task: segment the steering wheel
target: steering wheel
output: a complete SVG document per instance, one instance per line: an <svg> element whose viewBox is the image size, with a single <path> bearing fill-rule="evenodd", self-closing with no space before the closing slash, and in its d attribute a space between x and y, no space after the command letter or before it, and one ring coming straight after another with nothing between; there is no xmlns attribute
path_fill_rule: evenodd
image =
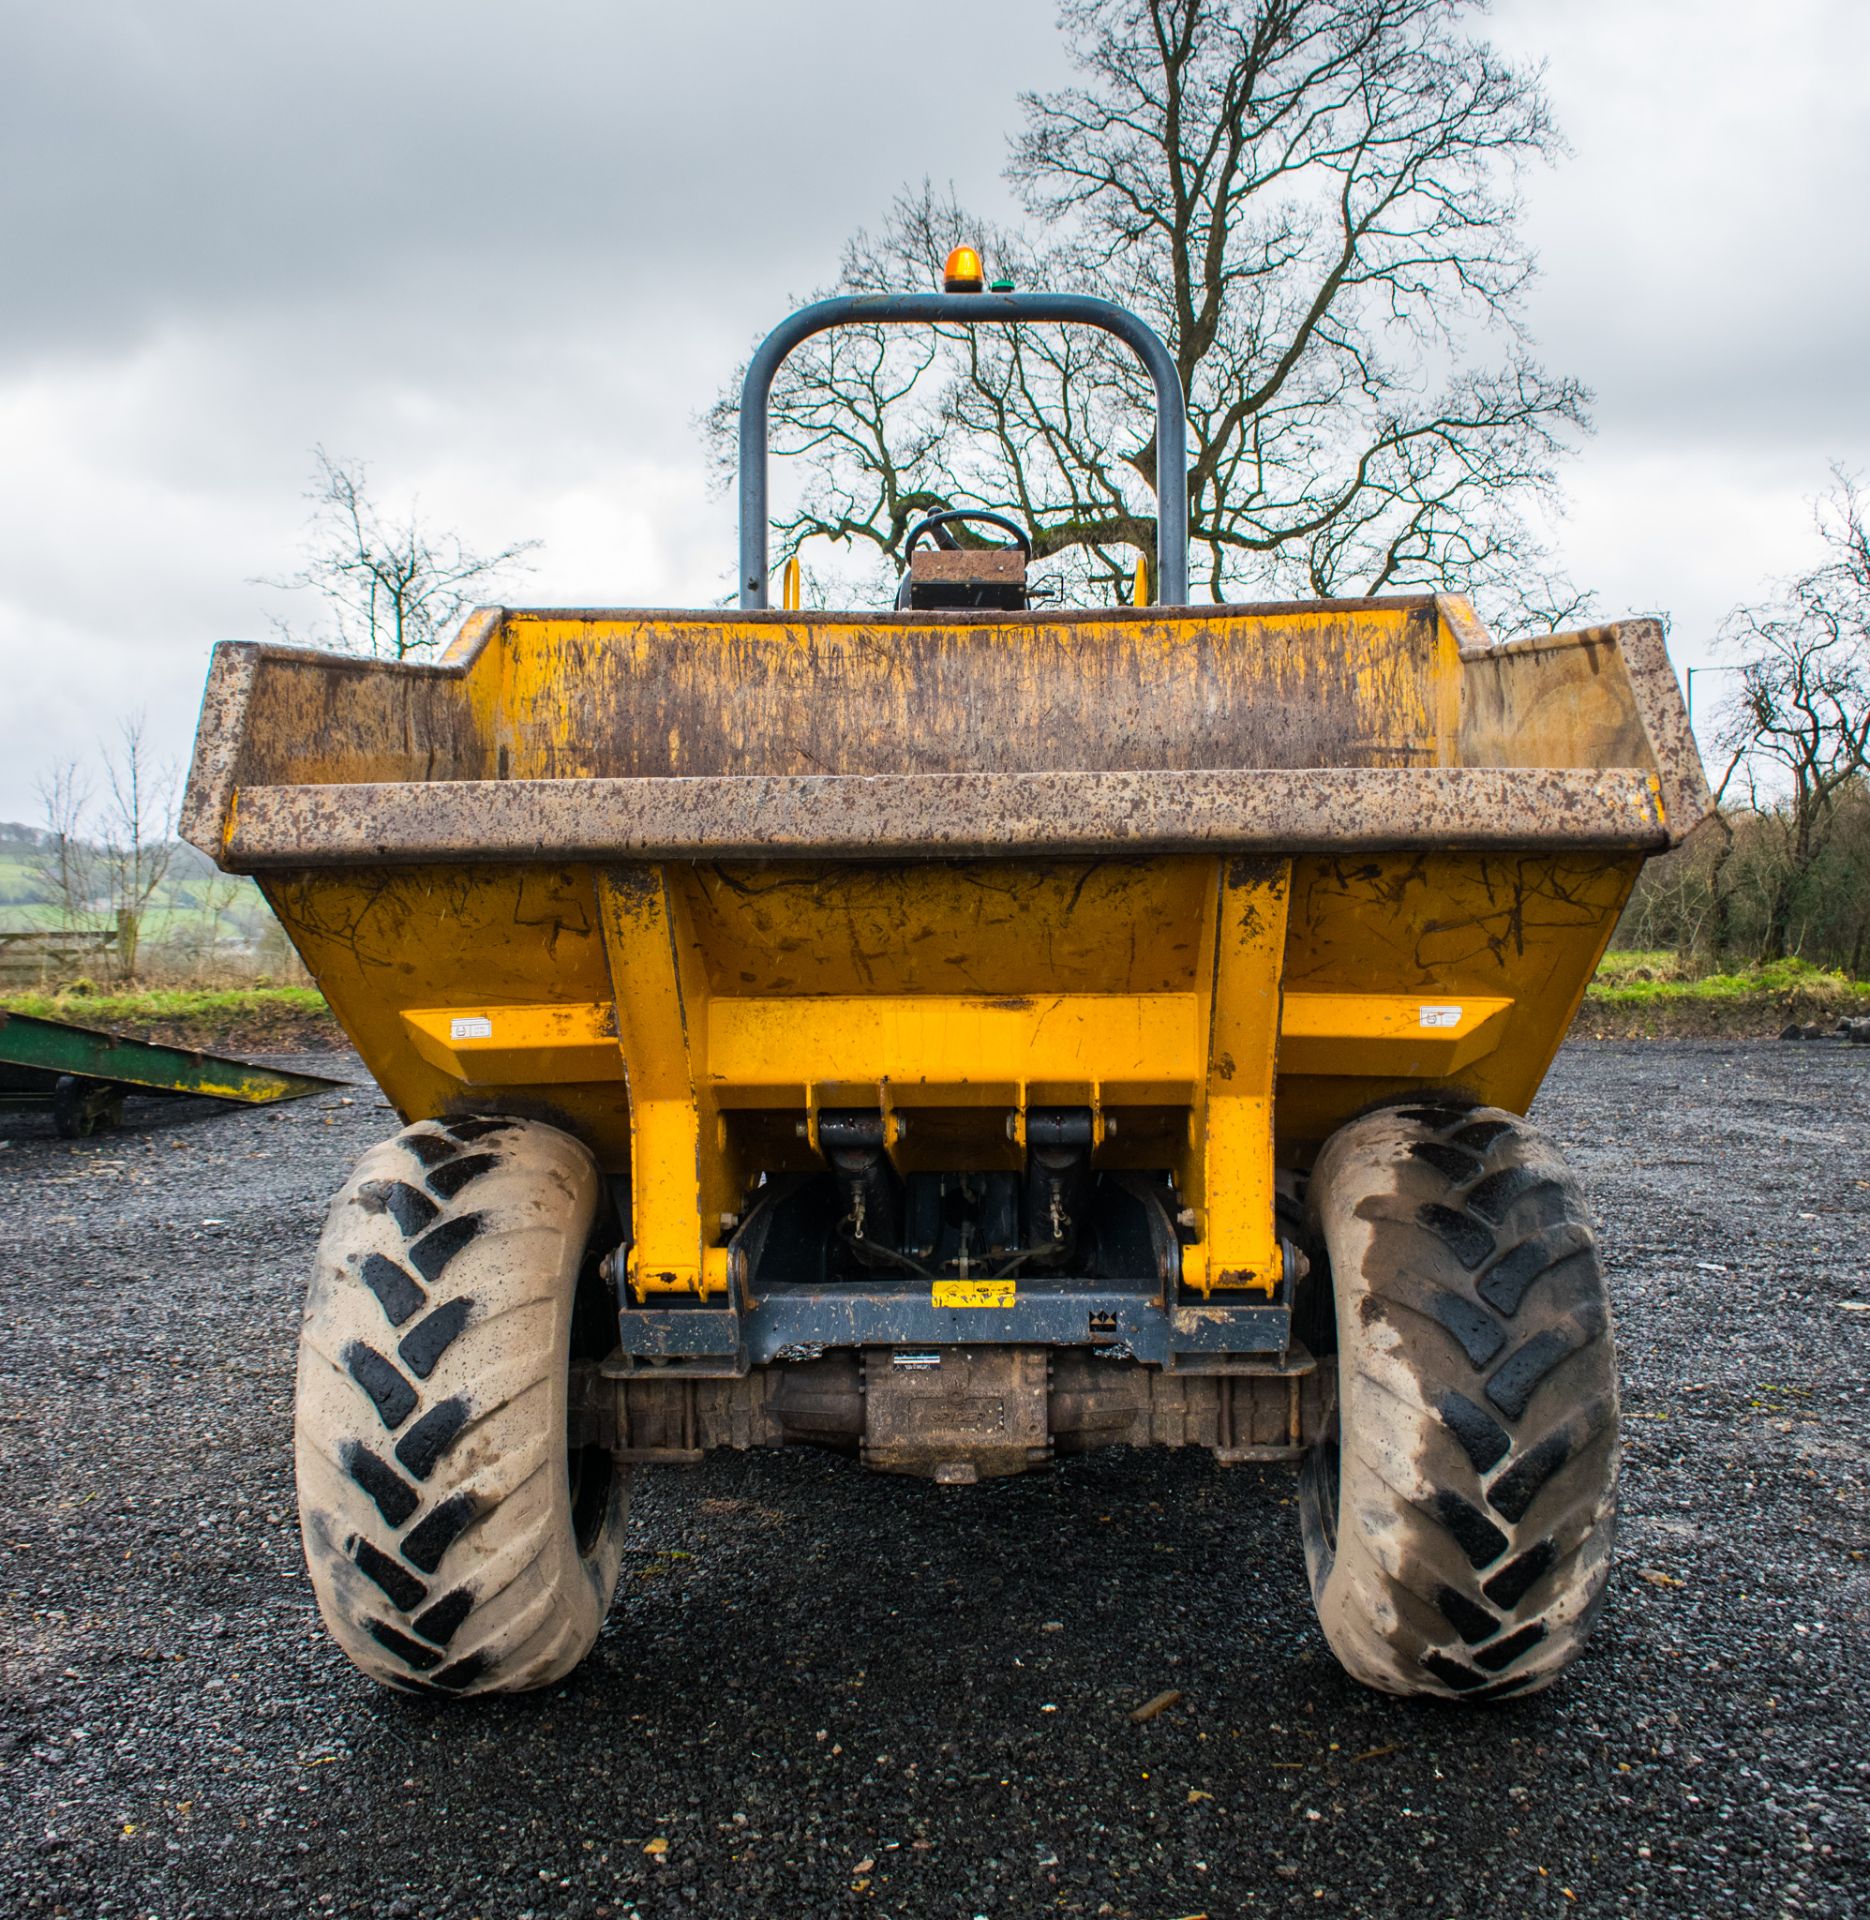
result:
<svg viewBox="0 0 1870 1920"><path fill-rule="evenodd" d="M1011 535L1030 562L1033 550L1031 536L1008 517L990 510L963 508L942 511L927 516L916 524L908 534L904 548L905 560L925 535L931 537L937 546L946 550L959 550L961 544L948 529L952 523L971 521L988 523Z"/></svg>

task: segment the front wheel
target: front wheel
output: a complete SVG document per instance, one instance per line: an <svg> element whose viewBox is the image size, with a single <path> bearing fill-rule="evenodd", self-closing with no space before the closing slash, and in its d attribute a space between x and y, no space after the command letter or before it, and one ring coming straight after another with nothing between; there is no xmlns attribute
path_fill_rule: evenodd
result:
<svg viewBox="0 0 1870 1920"><path fill-rule="evenodd" d="M1618 1456L1617 1388L1607 1293L1594 1235L1577 1185L1551 1146L1522 1119L1501 1110L1414 1106L1378 1110L1344 1126L1324 1146L1308 1191L1312 1220L1328 1256L1335 1307L1339 1399L1335 1428L1312 1453L1301 1478L1300 1517L1316 1612L1333 1652L1356 1679L1388 1693L1483 1700L1547 1686L1580 1652L1602 1603L1612 1539Z"/></svg>
<svg viewBox="0 0 1870 1920"><path fill-rule="evenodd" d="M526 1690L562 1678L589 1650L603 1622L620 1568L629 1474L601 1450L573 1445L569 1423L570 1365L612 1325L587 1295L596 1282L586 1252L602 1191L598 1169L584 1146L538 1122L495 1117L418 1123L366 1153L332 1204L319 1248L301 1333L295 1416L295 1443L302 1539L319 1608L330 1631L360 1670L391 1687L459 1694Z"/></svg>

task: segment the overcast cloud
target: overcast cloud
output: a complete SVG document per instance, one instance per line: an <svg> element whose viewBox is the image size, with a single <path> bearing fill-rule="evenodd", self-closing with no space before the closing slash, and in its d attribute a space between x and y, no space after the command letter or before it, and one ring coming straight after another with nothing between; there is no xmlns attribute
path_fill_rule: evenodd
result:
<svg viewBox="0 0 1870 1920"><path fill-rule="evenodd" d="M34 777L142 705L167 752L185 753L209 645L311 611L247 581L293 568L313 444L371 462L378 487L488 547L539 536L538 570L514 595L538 603L683 604L718 600L732 571L732 506L712 493L692 419L761 329L833 269L840 240L925 172L992 210L1017 90L1054 82L1063 65L1044 0L951 0L938 11L834 0L811 4L438 0L127 0L0 3L0 818L35 818ZM1607 611L1671 609L1679 661L1701 661L1725 608L1810 552L1808 503L1833 459L1870 466L1870 386L1861 339L1870 275L1856 228L1870 191L1870 10L1851 0L1507 0L1495 31L1515 53L1543 58L1575 158L1531 184L1531 231L1545 264L1531 315L1544 358L1596 387L1598 432L1573 467L1563 557Z"/></svg>

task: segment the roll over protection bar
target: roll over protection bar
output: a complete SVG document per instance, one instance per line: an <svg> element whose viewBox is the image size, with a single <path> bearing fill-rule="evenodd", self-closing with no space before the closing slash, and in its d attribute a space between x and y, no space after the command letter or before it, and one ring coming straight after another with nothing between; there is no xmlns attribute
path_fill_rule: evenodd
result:
<svg viewBox="0 0 1870 1920"><path fill-rule="evenodd" d="M781 365L795 348L813 335L839 326L921 322L948 325L1070 323L1099 327L1131 347L1153 380L1156 398L1157 599L1164 605L1188 604L1188 516L1185 400L1178 371L1161 337L1136 315L1110 301L1086 295L1050 293L918 293L836 296L795 311L766 337L750 361L741 394L739 456L740 607L755 610L769 606L768 531L769 391Z"/></svg>

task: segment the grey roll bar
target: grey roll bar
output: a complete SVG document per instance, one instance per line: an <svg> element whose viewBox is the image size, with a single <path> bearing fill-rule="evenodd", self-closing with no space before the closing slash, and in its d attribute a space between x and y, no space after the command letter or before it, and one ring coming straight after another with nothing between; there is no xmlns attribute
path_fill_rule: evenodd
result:
<svg viewBox="0 0 1870 1920"><path fill-rule="evenodd" d="M1097 327L1124 341L1137 355L1154 383L1157 413L1157 602L1167 605L1188 604L1188 515L1185 399L1178 372L1162 339L1148 324L1117 304L1093 296L1053 293L931 292L844 296L819 301L794 312L767 336L750 361L741 394L739 454L740 606L747 610L769 606L768 432L770 387L785 358L804 340L834 327L882 322L975 325L985 323L1075 323Z"/></svg>

